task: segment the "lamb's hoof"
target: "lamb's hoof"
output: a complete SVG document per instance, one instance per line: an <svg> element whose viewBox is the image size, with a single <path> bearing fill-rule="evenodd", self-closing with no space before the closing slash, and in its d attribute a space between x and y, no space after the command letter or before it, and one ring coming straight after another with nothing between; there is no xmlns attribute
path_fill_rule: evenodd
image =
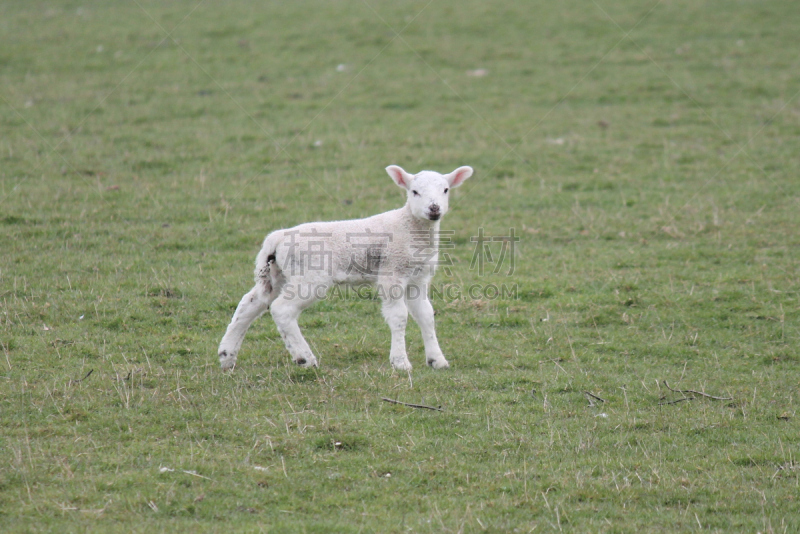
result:
<svg viewBox="0 0 800 534"><path fill-rule="evenodd" d="M445 369L449 368L449 363L444 359L435 360L431 359L433 360L428 360L428 365L434 369Z"/></svg>
<svg viewBox="0 0 800 534"><path fill-rule="evenodd" d="M219 352L219 358L221 367L223 371L233 370L235 366L236 362L236 355L232 355L224 350Z"/></svg>
<svg viewBox="0 0 800 534"><path fill-rule="evenodd" d="M391 360L392 367L396 370L403 371L411 371L412 367L410 362L407 358L404 360Z"/></svg>

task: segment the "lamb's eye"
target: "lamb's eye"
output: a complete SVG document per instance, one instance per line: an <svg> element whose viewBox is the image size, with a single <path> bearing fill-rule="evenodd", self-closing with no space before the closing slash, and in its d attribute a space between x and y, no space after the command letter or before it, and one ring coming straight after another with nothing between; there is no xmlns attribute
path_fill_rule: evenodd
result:
<svg viewBox="0 0 800 534"><path fill-rule="evenodd" d="M449 190L449 188L446 188L444 191L445 194L447 194Z"/></svg>
<svg viewBox="0 0 800 534"><path fill-rule="evenodd" d="M412 193L416 196L420 196L418 192L416 190L412 190Z"/></svg>

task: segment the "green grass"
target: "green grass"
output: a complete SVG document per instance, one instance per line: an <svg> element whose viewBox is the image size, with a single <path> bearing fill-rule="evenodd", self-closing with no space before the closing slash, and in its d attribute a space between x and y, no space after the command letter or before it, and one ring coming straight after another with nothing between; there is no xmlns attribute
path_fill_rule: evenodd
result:
<svg viewBox="0 0 800 534"><path fill-rule="evenodd" d="M240 532L658 532L792 532L800 528L797 397L800 384L800 181L800 69L796 36L800 14L793 2L653 1L552 2L378 2L5 2L0 8L0 430L0 523L4 532ZM453 231L452 273L439 272L434 282L463 290L473 284L514 287L516 298L435 297L438 333L451 370L437 373L425 367L419 331L409 324L410 377L390 370L389 335L375 299L325 301L304 313L300 322L322 366L311 371L294 368L269 317L252 327L232 375L219 371L215 350L239 298L251 286L253 258L268 231L302 222L365 216L399 206L404 198L382 169L393 162L413 171L472 165L477 174L455 193L442 229ZM519 234L513 273L469 269L478 228L493 236ZM663 386L727 396L659 405L682 397ZM440 413L384 403L382 397L443 407ZM590 407L585 390L606 400Z"/></svg>

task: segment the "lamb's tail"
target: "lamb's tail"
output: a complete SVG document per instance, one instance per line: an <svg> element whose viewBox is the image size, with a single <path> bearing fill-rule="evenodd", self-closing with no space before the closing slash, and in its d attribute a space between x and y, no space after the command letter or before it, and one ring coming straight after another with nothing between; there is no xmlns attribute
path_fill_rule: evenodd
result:
<svg viewBox="0 0 800 534"><path fill-rule="evenodd" d="M280 272L280 268L277 262L277 252L278 246L283 242L283 236L277 232L273 232L266 237L256 259L254 275L256 284L261 285L264 289L266 294L271 294L277 283Z"/></svg>

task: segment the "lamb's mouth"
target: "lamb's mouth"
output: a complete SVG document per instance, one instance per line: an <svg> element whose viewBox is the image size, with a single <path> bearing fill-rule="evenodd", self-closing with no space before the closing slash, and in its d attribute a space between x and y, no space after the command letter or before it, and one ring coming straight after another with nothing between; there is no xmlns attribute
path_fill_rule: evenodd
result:
<svg viewBox="0 0 800 534"><path fill-rule="evenodd" d="M437 213L435 214L429 214L428 218L432 221L436 221L440 219L441 218L441 214Z"/></svg>

